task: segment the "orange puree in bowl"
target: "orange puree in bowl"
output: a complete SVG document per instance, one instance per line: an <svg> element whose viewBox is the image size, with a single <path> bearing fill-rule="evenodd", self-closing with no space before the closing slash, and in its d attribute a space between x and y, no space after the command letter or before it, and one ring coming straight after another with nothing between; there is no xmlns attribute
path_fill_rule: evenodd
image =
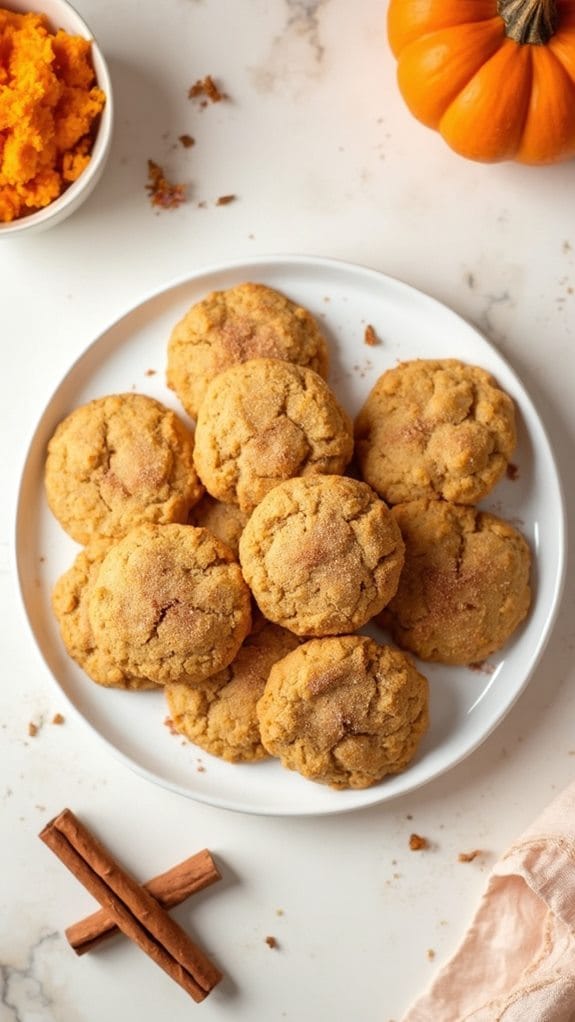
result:
<svg viewBox="0 0 575 1022"><path fill-rule="evenodd" d="M104 106L105 95L95 84L95 76L90 57L90 42L82 37L68 35L62 30L52 33L44 16L36 13L19 14L0 8L0 222L7 222L47 205L59 196L68 184L77 178L89 162L93 139L94 122Z"/></svg>

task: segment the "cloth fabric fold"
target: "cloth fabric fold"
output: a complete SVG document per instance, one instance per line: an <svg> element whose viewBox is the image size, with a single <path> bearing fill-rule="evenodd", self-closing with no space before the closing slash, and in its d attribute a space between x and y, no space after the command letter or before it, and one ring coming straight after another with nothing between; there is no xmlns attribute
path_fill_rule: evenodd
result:
<svg viewBox="0 0 575 1022"><path fill-rule="evenodd" d="M409 1009L401 1022L575 1022L575 782L561 793L499 860L493 870L475 915L460 947L439 973L426 993Z"/></svg>

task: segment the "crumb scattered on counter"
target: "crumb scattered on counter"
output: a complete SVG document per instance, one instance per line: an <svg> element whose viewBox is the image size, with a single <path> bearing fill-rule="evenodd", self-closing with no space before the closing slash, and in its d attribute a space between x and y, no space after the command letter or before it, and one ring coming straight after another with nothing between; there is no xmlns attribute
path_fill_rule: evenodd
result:
<svg viewBox="0 0 575 1022"><path fill-rule="evenodd" d="M278 948L278 944L277 939L273 936L266 936L265 941L269 948L276 949Z"/></svg>
<svg viewBox="0 0 575 1022"><path fill-rule="evenodd" d="M365 328L364 339L364 343L369 346L376 346L381 343L378 337L374 328L370 323Z"/></svg>
<svg viewBox="0 0 575 1022"><path fill-rule="evenodd" d="M55 713L52 719L51 723L55 725L61 725L65 722L65 718L61 713L57 712L58 713Z"/></svg>
<svg viewBox="0 0 575 1022"><path fill-rule="evenodd" d="M428 839L422 836L415 833L411 833L409 840L409 844L410 850L414 851L425 850L429 848L430 844Z"/></svg>
<svg viewBox="0 0 575 1022"><path fill-rule="evenodd" d="M222 206L227 205L235 201L238 197L234 194L227 194L218 197L215 203L216 206Z"/></svg>
<svg viewBox="0 0 575 1022"><path fill-rule="evenodd" d="M149 377L153 376L157 374L157 370L153 369L150 368L145 371L145 377Z"/></svg>
<svg viewBox="0 0 575 1022"><path fill-rule="evenodd" d="M30 721L28 724L28 734L30 737L34 737L37 735L39 728L34 722Z"/></svg>
<svg viewBox="0 0 575 1022"><path fill-rule="evenodd" d="M163 169L160 165L149 159L148 164L148 182L146 187L152 206L167 209L178 208L186 199L186 185L172 183L165 177Z"/></svg>
<svg viewBox="0 0 575 1022"><path fill-rule="evenodd" d="M190 135L185 133L179 136L179 141L181 145L185 148L190 148L195 145L195 139Z"/></svg>
<svg viewBox="0 0 575 1022"><path fill-rule="evenodd" d="M229 98L226 93L220 89L211 75L206 75L205 77L196 81L188 90L188 98L193 99L202 98L201 106L206 107L208 101L216 103Z"/></svg>
<svg viewBox="0 0 575 1022"><path fill-rule="evenodd" d="M276 915L278 916L282 916L285 914L283 909L279 908L277 909L276 910Z"/></svg>
<svg viewBox="0 0 575 1022"><path fill-rule="evenodd" d="M469 852L463 852L459 853L458 857L458 861L464 863L472 862L476 858L481 854L481 849L476 849Z"/></svg>
<svg viewBox="0 0 575 1022"><path fill-rule="evenodd" d="M519 471L518 466L512 463L508 463L506 469L506 475L509 480L514 481L519 477Z"/></svg>
<svg viewBox="0 0 575 1022"><path fill-rule="evenodd" d="M179 734L174 725L172 718L167 715L164 719L164 723L171 735L177 735Z"/></svg>
<svg viewBox="0 0 575 1022"><path fill-rule="evenodd" d="M434 959L436 954L434 949L430 948L427 951L427 957L430 961Z"/></svg>

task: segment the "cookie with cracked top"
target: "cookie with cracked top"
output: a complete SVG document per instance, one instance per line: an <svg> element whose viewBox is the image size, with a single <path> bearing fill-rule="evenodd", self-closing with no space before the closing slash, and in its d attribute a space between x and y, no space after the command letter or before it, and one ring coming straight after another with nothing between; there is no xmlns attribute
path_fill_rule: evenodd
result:
<svg viewBox="0 0 575 1022"><path fill-rule="evenodd" d="M254 358L276 358L311 368L323 377L327 376L328 358L327 343L311 313L279 292L262 284L247 282L223 291L214 291L192 306L174 328L169 339L167 363L167 384L176 393L189 415L196 418L207 387L212 378L232 365Z"/></svg>
<svg viewBox="0 0 575 1022"><path fill-rule="evenodd" d="M379 623L390 629L395 642L424 660L463 665L478 663L503 646L527 614L531 600L530 583L531 552L525 539L514 526L493 514L442 501L422 499L393 507L392 513L401 530L405 544L405 563L397 592L380 617Z"/></svg>
<svg viewBox="0 0 575 1022"><path fill-rule="evenodd" d="M211 495L224 502L238 504L241 510L249 513L270 490L285 479L314 474L342 474L353 452L352 422L324 380L312 370L276 359L253 359L232 367L216 376L208 386L196 423L194 462L200 478Z"/></svg>
<svg viewBox="0 0 575 1022"><path fill-rule="evenodd" d="M391 505L423 497L440 497L458 503L473 504L482 499L503 476L516 444L515 412L512 399L498 387L493 377L483 369L454 359L416 360L401 363L384 373L377 381L356 419L355 428L355 451L363 478Z"/></svg>
<svg viewBox="0 0 575 1022"><path fill-rule="evenodd" d="M111 548L104 558L90 594L88 610L90 624L100 649L111 657L123 671L143 676L159 684L181 681L191 684L217 673L234 659L251 626L250 593L231 551L207 530L185 525L140 525Z"/></svg>
<svg viewBox="0 0 575 1022"><path fill-rule="evenodd" d="M287 480L270 491L253 512L240 539L240 561L244 575L261 610L267 618L301 636L321 636L346 633L361 627L384 607L396 591L403 562L404 550L400 530L390 511L367 484L346 477L317 475Z"/></svg>
<svg viewBox="0 0 575 1022"><path fill-rule="evenodd" d="M162 523L186 522L190 508L200 499L203 491L193 464L193 437L172 411L151 397L133 392L98 398L72 411L59 425L49 443L45 472L45 485L49 506L64 529L79 543L86 544L96 539L117 539L142 522Z"/></svg>
<svg viewBox="0 0 575 1022"><path fill-rule="evenodd" d="M263 746L273 755L279 757L284 766L310 779L339 789L368 787L390 774L401 772L414 757L420 740L428 726L428 684L408 656L387 646L381 646L366 636L348 635L310 640L273 665L257 710Z"/></svg>

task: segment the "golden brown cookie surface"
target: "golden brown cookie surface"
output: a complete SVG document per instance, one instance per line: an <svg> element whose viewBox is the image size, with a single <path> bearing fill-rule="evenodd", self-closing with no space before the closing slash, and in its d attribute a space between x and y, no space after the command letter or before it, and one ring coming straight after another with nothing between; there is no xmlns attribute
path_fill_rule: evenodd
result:
<svg viewBox="0 0 575 1022"><path fill-rule="evenodd" d="M326 376L328 363L327 346L316 321L309 312L278 292L261 284L245 283L224 291L214 291L193 306L173 329L168 346L167 383L175 391L187 412L196 419L209 380L232 365L254 358L277 358L313 369L322 376Z"/></svg>
<svg viewBox="0 0 575 1022"><path fill-rule="evenodd" d="M351 421L321 377L312 370L275 359L253 359L230 368L213 379L209 385L197 419L194 460L200 478L212 496L227 503L237 503L243 511L250 512L273 487L285 479L314 474L341 474L352 455L353 441Z"/></svg>
<svg viewBox="0 0 575 1022"><path fill-rule="evenodd" d="M403 562L403 543L398 526L387 507L365 483L339 476L310 476L289 480L276 486L255 509L240 539L240 560L245 577L260 608L266 617L300 635L328 635L355 631L380 611L396 591Z"/></svg>
<svg viewBox="0 0 575 1022"><path fill-rule="evenodd" d="M89 598L89 619L97 642L125 671L146 677L159 684L180 681L193 683L218 672L233 660L250 628L251 622L250 593L230 550L206 530L182 525L143 525L133 530L110 550L103 561Z"/></svg>
<svg viewBox="0 0 575 1022"><path fill-rule="evenodd" d="M387 502L393 504L423 497L442 497L447 500L468 504L477 502L490 491L504 473L516 443L514 406L509 396L499 389L494 379L484 370L453 359L438 360L416 360L402 363L384 373L375 385L356 419L356 453L363 477Z"/></svg>
<svg viewBox="0 0 575 1022"><path fill-rule="evenodd" d="M50 508L63 527L77 542L87 543L96 538L116 539L122 537L134 526L147 521L157 523L185 522L190 508L199 500L202 490L193 463L193 438L174 413L159 402L144 395L128 393L108 396L94 400L76 409L60 423L49 443L45 474L46 491Z"/></svg>
<svg viewBox="0 0 575 1022"><path fill-rule="evenodd" d="M432 500L419 500L396 506L392 512L400 527L406 546L405 564L396 595L381 616L381 623L390 628L395 642L423 659L450 664L467 664L480 662L503 645L528 612L531 597L529 583L531 556L526 540L511 524L491 514L468 507Z"/></svg>
<svg viewBox="0 0 575 1022"><path fill-rule="evenodd" d="M274 665L257 708L263 745L271 754L279 757L283 765L313 780L339 788L365 788L406 767L415 754L418 743L428 726L428 684L407 656L363 636L350 635L312 640L303 644Z"/></svg>
<svg viewBox="0 0 575 1022"><path fill-rule="evenodd" d="M117 663L98 646L91 627L88 614L89 597L101 564L110 544L96 543L80 552L71 567L56 582L52 595L52 606L59 624L61 637L68 653L93 681L103 686L130 689L157 689L156 684L149 680L123 671Z"/></svg>
<svg viewBox="0 0 575 1022"><path fill-rule="evenodd" d="M253 762L266 758L268 754L261 743L255 705L262 694L272 666L300 643L289 631L258 618L252 631L245 641L233 662L224 670L203 682L192 685L180 683L166 686L165 691L173 727L206 751L231 762Z"/></svg>
<svg viewBox="0 0 575 1022"><path fill-rule="evenodd" d="M189 514L188 524L205 528L229 547L237 559L239 547L239 540L249 516L234 504L226 504L216 500L206 493Z"/></svg>

